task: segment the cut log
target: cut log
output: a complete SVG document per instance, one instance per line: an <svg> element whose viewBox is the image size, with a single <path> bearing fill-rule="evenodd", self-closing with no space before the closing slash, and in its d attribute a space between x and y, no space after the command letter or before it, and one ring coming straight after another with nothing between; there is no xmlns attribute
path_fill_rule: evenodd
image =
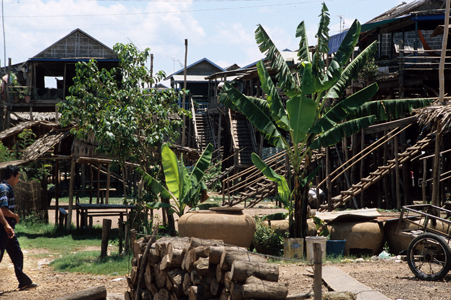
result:
<svg viewBox="0 0 451 300"><path fill-rule="evenodd" d="M175 249L173 253L177 253L178 254L174 255L173 254L172 261L169 254L164 255L160 263L160 270L167 270L168 268L177 267L181 267L182 261L183 259L182 254L182 250Z"/></svg>
<svg viewBox="0 0 451 300"><path fill-rule="evenodd" d="M288 289L283 283L276 282L265 281L252 276L247 279L245 284L242 287L243 297L246 299L285 299L288 293Z"/></svg>
<svg viewBox="0 0 451 300"><path fill-rule="evenodd" d="M149 253L152 244L156 241L156 237L158 233L159 227L159 225L157 221L153 230L151 239L150 237L143 253L142 262L140 262L141 268L139 269L138 282L136 292L136 296L135 300L139 300L141 294L141 290L143 283L145 267L147 265Z"/></svg>
<svg viewBox="0 0 451 300"><path fill-rule="evenodd" d="M224 284L224 272L221 268L220 264L216 265L216 280L220 283Z"/></svg>
<svg viewBox="0 0 451 300"><path fill-rule="evenodd" d="M124 300L132 300L131 295L132 294L128 291L127 291L125 292L124 293Z"/></svg>
<svg viewBox="0 0 451 300"><path fill-rule="evenodd" d="M148 290L151 290L150 286L154 280L152 269L148 264L146 267L146 269L144 275L144 279L145 285Z"/></svg>
<svg viewBox="0 0 451 300"><path fill-rule="evenodd" d="M191 239L192 238L184 237L180 237L176 239L175 239L171 242L168 244L167 251L168 254L172 255L171 252L172 251L175 249L182 250L183 253L185 253L189 250Z"/></svg>
<svg viewBox="0 0 451 300"><path fill-rule="evenodd" d="M146 289L145 289L141 291L141 299L144 300L152 300L152 296L150 291Z"/></svg>
<svg viewBox="0 0 451 300"><path fill-rule="evenodd" d="M129 288L130 290L134 290L136 286L133 285L132 281L130 276L126 276L126 280Z"/></svg>
<svg viewBox="0 0 451 300"><path fill-rule="evenodd" d="M159 262L160 262L161 258L158 254L157 255L156 249L151 248L149 251L148 258L148 264L152 267Z"/></svg>
<svg viewBox="0 0 451 300"><path fill-rule="evenodd" d="M207 257L202 257L193 263L195 264L193 264L199 276L206 277L215 277L216 275L216 266L214 265L210 265L209 262L209 258Z"/></svg>
<svg viewBox="0 0 451 300"><path fill-rule="evenodd" d="M213 296L217 296L220 290L221 291L223 287L223 285L219 283L216 279L217 278L213 278L210 284L210 292L211 292Z"/></svg>
<svg viewBox="0 0 451 300"><path fill-rule="evenodd" d="M231 282L229 290L230 290L230 295L232 300L240 300L245 299L243 296L243 286L241 283L237 282ZM271 299L273 298L269 298L267 299Z"/></svg>
<svg viewBox="0 0 451 300"><path fill-rule="evenodd" d="M137 285L138 281L138 268L137 266L133 266L131 270L131 274L130 275L132 284L135 286Z"/></svg>
<svg viewBox="0 0 451 300"><path fill-rule="evenodd" d="M169 293L167 289L165 288L161 288L158 293L158 299L161 300L169 300Z"/></svg>
<svg viewBox="0 0 451 300"><path fill-rule="evenodd" d="M154 297L157 293L158 295L158 289L154 283L151 283L149 287L148 288Z"/></svg>
<svg viewBox="0 0 451 300"><path fill-rule="evenodd" d="M228 289L224 287L222 290L220 297L220 300L229 300L230 294L229 290Z"/></svg>
<svg viewBox="0 0 451 300"><path fill-rule="evenodd" d="M194 264L199 258L203 257L205 258L209 256L209 254L210 248L205 246L199 246L188 251L186 255L185 256L185 270L189 271L193 271L195 269Z"/></svg>
<svg viewBox="0 0 451 300"><path fill-rule="evenodd" d="M195 271L190 272L190 280L192 285L199 285L201 280L200 276L196 273L198 272L194 270Z"/></svg>
<svg viewBox="0 0 451 300"><path fill-rule="evenodd" d="M231 274L232 281L245 282L248 277L254 276L260 279L275 282L277 282L279 278L279 267L277 264L263 263L250 262L240 261L235 261L232 263Z"/></svg>
<svg viewBox="0 0 451 300"><path fill-rule="evenodd" d="M210 247L211 246L223 246L224 244L222 240L208 240L197 238L191 238L190 243L189 250L196 248L200 246Z"/></svg>
<svg viewBox="0 0 451 300"><path fill-rule="evenodd" d="M162 257L167 254L168 249L168 245L171 243L179 244L178 238L179 240L180 238L178 237L163 237L155 242L154 248L155 248L157 255L160 255L158 256Z"/></svg>
<svg viewBox="0 0 451 300"><path fill-rule="evenodd" d="M178 268L168 271L168 277L171 281L173 286L173 292L175 292L178 298L184 294L183 289L183 282L184 276L186 272L180 268Z"/></svg>
<svg viewBox="0 0 451 300"><path fill-rule="evenodd" d="M95 287L87 289L74 293L56 298L53 299L55 300L84 300L89 299L91 300L106 299L107 295L107 292L105 286L97 286L99 287ZM127 297L125 294L123 296Z"/></svg>
<svg viewBox="0 0 451 300"><path fill-rule="evenodd" d="M171 267L181 267L184 256L184 253L182 249L171 249L171 251L167 253L169 261Z"/></svg>
<svg viewBox="0 0 451 300"><path fill-rule="evenodd" d="M224 273L224 284L226 288L230 289L231 287L231 273L232 272L228 271Z"/></svg>
<svg viewBox="0 0 451 300"><path fill-rule="evenodd" d="M222 270L228 271L231 270L232 263L237 260L241 261L266 263L267 261L265 257L255 254L249 253L248 251L237 249L239 248L233 247L226 247L221 257L220 265Z"/></svg>
<svg viewBox="0 0 451 300"><path fill-rule="evenodd" d="M191 280L190 275L189 273L185 273L183 280L183 291L186 296L188 296L189 289L191 285Z"/></svg>
<svg viewBox="0 0 451 300"><path fill-rule="evenodd" d="M166 280L167 272L163 270L160 269L160 265L159 263L154 266L154 271L155 281L158 288L161 288L165 286L166 284Z"/></svg>
<svg viewBox="0 0 451 300"><path fill-rule="evenodd" d="M189 295L189 300L206 300L211 298L212 296L209 290L210 289L206 289L202 286L200 285L198 286L192 286L189 288L188 297Z"/></svg>
<svg viewBox="0 0 451 300"><path fill-rule="evenodd" d="M223 246L210 246L210 255L209 253L210 264L219 264L222 254L224 251L225 247Z"/></svg>

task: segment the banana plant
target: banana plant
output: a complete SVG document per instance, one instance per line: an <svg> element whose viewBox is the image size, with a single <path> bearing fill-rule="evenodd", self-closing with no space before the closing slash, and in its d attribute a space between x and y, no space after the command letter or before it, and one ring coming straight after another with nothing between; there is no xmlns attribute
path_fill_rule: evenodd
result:
<svg viewBox="0 0 451 300"><path fill-rule="evenodd" d="M252 157L254 164L271 180L276 181L278 185L279 197L283 203L294 202L294 225L290 231L293 237L305 237L307 225L307 189L313 177L311 167L312 150L333 145L344 138L372 124L375 118L373 115L365 116L346 121L348 115L370 99L378 90L376 82L341 101L337 100L352 80L356 78L365 64L375 53L377 46L376 41L361 52L356 58L349 62L359 37L361 25L356 19L350 28L331 62L327 66L325 60L328 50L329 31L328 27L330 20L327 6L323 3L320 18L320 22L316 36L318 42L315 52L310 57L304 21L300 23L296 31L296 37L300 38L298 57L302 64L298 67L291 70L262 26L258 25L255 34L257 43L262 53L266 54L266 61L270 62L270 68L276 71L275 84L269 74L263 60L257 63L257 69L262 88L266 96L266 101L245 96L229 83L225 83L223 92L220 96L221 103L244 114L272 145L286 150L293 172L293 186L289 188L288 183L262 162L255 153ZM280 88L288 98L285 107L278 93ZM300 166L304 160L304 169ZM327 103L336 104L330 107Z"/></svg>
<svg viewBox="0 0 451 300"><path fill-rule="evenodd" d="M166 182L166 186L156 179L141 169L139 170L145 181L155 195L171 199L173 204L158 202L153 202L147 203L148 207L153 209L162 208L168 208L170 214L176 213L179 217L183 215L187 206L193 208L205 199L207 187L202 180L204 173L210 165L213 148L211 144L208 145L190 172L189 173L183 162L183 156L179 162L176 156L167 143L164 143L161 152L163 170Z"/></svg>

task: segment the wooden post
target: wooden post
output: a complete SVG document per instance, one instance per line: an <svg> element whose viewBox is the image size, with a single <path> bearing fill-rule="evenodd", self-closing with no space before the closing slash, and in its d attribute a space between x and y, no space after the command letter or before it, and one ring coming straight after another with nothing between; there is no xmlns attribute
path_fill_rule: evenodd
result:
<svg viewBox="0 0 451 300"><path fill-rule="evenodd" d="M184 88L182 104L182 108L185 109L186 90L187 84L186 80L187 72L187 61L188 43L188 39L185 39L185 57L184 76ZM182 131L182 141L181 145L184 146L185 146L185 142L186 120L185 116L183 116L183 121L184 123ZM194 115L193 118L195 117Z"/></svg>
<svg viewBox="0 0 451 300"><path fill-rule="evenodd" d="M389 198L388 179L386 175L383 179L383 186L386 208L387 209L391 208L390 207ZM383 165L385 166L387 163L388 158L387 160L388 151L387 142L384 143L383 152ZM388 130L384 130L384 136L388 134Z"/></svg>
<svg viewBox="0 0 451 300"><path fill-rule="evenodd" d="M110 219L103 219L102 232L101 250L101 254L100 257L102 258L107 256L108 243L109 239L110 229L111 231L112 220Z"/></svg>
<svg viewBox="0 0 451 300"><path fill-rule="evenodd" d="M70 230L71 229L71 225L73 209L73 200L75 181L75 170L76 164L75 157L73 157L71 161L71 165L70 182L68 199L69 203L68 212L68 217L67 215L68 220L66 223L66 230Z"/></svg>
<svg viewBox="0 0 451 300"><path fill-rule="evenodd" d="M395 175L396 187L397 205L397 209L400 210L401 210L402 206L400 190L400 186L399 169L398 150L398 137L396 136L394 137L393 138L393 144L395 160Z"/></svg>
<svg viewBox="0 0 451 300"><path fill-rule="evenodd" d="M59 181L60 177L59 170L59 160L56 160L55 165L56 165L55 170L55 174L56 178L55 183L55 223L56 225L58 221L59 203L59 196L58 198L59 190Z"/></svg>
<svg viewBox="0 0 451 300"><path fill-rule="evenodd" d="M422 189L422 196L423 204L425 204L427 203L426 194L426 189L427 171L428 173L427 166L427 159L423 159L423 172Z"/></svg>
<svg viewBox="0 0 451 300"><path fill-rule="evenodd" d="M314 255L314 300L321 300L322 298L322 255L321 244L317 243L313 243Z"/></svg>
<svg viewBox="0 0 451 300"><path fill-rule="evenodd" d="M412 200L411 199L410 189L411 185L409 178L410 176L410 160L405 160L402 165L402 170L401 168L402 173L404 192L404 205L410 205ZM404 131L400 133L401 145L401 154L405 151L407 147L406 142L406 132Z"/></svg>
<svg viewBox="0 0 451 300"><path fill-rule="evenodd" d="M331 211L332 211L333 204L332 201L332 191L331 180L329 176L330 174L330 164L329 147L326 147L325 151L326 159L326 179L327 177L326 184L327 196L328 210Z"/></svg>
<svg viewBox="0 0 451 300"><path fill-rule="evenodd" d="M363 157L363 151L365 147L365 140L364 142L365 135L365 131L363 128L361 131L361 141L360 145L361 145L360 149L362 153L361 156ZM363 173L364 159L365 158L361 158L359 165L359 177L362 178L363 178ZM362 190L361 192L360 199L362 209L364 206L365 208L365 201L364 194L364 190Z"/></svg>
<svg viewBox="0 0 451 300"><path fill-rule="evenodd" d="M110 184L110 180L111 176L110 167L111 166L108 162L107 168L108 172L107 170L107 176L106 191L105 200L105 204L108 204L109 202L109 196Z"/></svg>
<svg viewBox="0 0 451 300"><path fill-rule="evenodd" d="M130 250L130 226L131 225L127 224L125 226L125 232L124 237L125 235L124 242L124 254L127 254Z"/></svg>
<svg viewBox="0 0 451 300"><path fill-rule="evenodd" d="M442 41L442 45L440 62L439 67L439 98L440 104L445 105L444 97L445 91L445 80L444 71L446 55L449 31L449 24L450 4L450 0L446 1L445 12L445 19L443 36ZM434 185L434 189L435 191L435 187Z"/></svg>
<svg viewBox="0 0 451 300"><path fill-rule="evenodd" d="M90 194L90 198L89 203L92 204L92 196L93 180L93 170L91 162L89 165L90 169L90 188L89 190Z"/></svg>
<svg viewBox="0 0 451 300"><path fill-rule="evenodd" d="M121 256L123 249L123 233L124 227L123 223L122 216L118 219L118 244L119 252L118 252Z"/></svg>
<svg viewBox="0 0 451 300"><path fill-rule="evenodd" d="M101 165L99 164L97 164L97 199L96 203L99 204L100 192L100 171Z"/></svg>
<svg viewBox="0 0 451 300"><path fill-rule="evenodd" d="M440 143L442 132L442 125L440 120L437 120L437 131L435 141L435 152L433 168L433 182L432 187L433 189L431 203L432 205L439 206L439 181L440 159Z"/></svg>

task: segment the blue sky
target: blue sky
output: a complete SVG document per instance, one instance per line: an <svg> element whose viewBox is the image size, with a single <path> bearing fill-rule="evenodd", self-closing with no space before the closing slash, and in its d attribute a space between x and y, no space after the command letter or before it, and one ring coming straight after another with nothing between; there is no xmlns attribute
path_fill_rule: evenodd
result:
<svg viewBox="0 0 451 300"><path fill-rule="evenodd" d="M340 15L342 19L342 27L349 27L355 18L363 23L401 3L401 0L331 0L327 1L305 0L287 0L267 1L253 0L241 1L237 0L171 1L147 1L119 0L113 1L91 0L68 0L54 1L32 0L3 0L4 28L6 43L6 57L12 58L13 64L25 61L77 28L81 29L111 48L116 43L133 43L140 49L151 48L154 55L154 70L163 70L168 74L180 69L184 61L184 40L188 38L188 65L204 57L223 67L236 63L243 66L262 58L255 41L254 32L257 24L262 24L280 50L287 49L296 50L298 41L295 37L296 26L303 20L305 21L310 45L315 44L314 36L317 29L322 2L326 2L331 18L330 35L340 32ZM1 40L0 58L3 66L4 62L3 34Z"/></svg>

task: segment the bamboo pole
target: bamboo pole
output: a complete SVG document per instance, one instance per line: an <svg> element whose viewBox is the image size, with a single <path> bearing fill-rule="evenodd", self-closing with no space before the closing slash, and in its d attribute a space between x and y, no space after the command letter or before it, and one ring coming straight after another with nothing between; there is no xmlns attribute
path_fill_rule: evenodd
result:
<svg viewBox="0 0 451 300"><path fill-rule="evenodd" d="M445 105L444 99L445 89L445 78L444 74L445 58L446 54L447 46L449 31L449 24L450 4L450 0L447 0L445 8L444 29L442 42L442 46L440 62L439 69L439 100L440 104ZM434 189L435 191L435 187L434 185Z"/></svg>
<svg viewBox="0 0 451 300"><path fill-rule="evenodd" d="M422 189L422 196L423 204L426 204L426 189L427 171L427 159L423 160L423 172Z"/></svg>
<svg viewBox="0 0 451 300"><path fill-rule="evenodd" d="M439 192L439 180L440 158L440 141L442 132L442 125L440 121L438 121L437 124L437 130L435 142L435 154L433 168L433 184L432 188L433 188L431 204L437 206L438 206L439 202L438 200Z"/></svg>
<svg viewBox="0 0 451 300"><path fill-rule="evenodd" d="M394 149L395 163L395 174L396 188L397 204L397 208L399 211L402 207L402 204L400 191L400 187L399 168L398 149L398 141L397 137L395 137L393 138L394 142L393 145Z"/></svg>
<svg viewBox="0 0 451 300"><path fill-rule="evenodd" d="M187 61L188 43L188 39L185 39L185 57L184 76L184 87L182 104L182 108L185 109L186 90L187 84L186 80L187 72ZM184 146L185 146L185 142L186 120L185 116L183 116L183 121L184 123L182 131L182 141L181 145ZM194 115L193 118L195 117Z"/></svg>

